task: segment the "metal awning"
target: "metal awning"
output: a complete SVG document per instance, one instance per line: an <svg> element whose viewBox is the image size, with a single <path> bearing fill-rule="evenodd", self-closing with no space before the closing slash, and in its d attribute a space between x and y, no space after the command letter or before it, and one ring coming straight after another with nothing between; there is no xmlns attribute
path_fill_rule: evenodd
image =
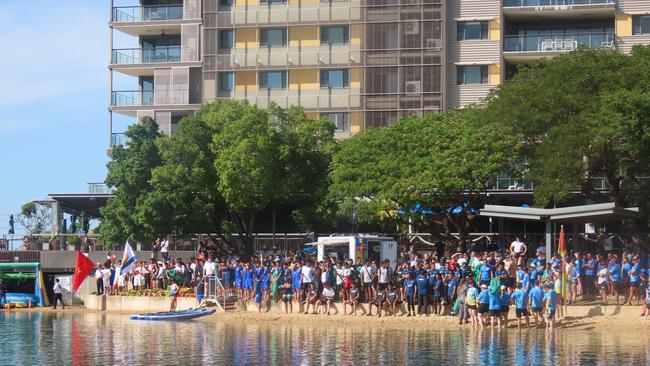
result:
<svg viewBox="0 0 650 366"><path fill-rule="evenodd" d="M108 193L83 193L81 194L49 194L48 196L59 203L62 210L69 214L78 214L84 211L91 218L100 218L101 216L99 210L106 205L108 199L112 197L112 194Z"/></svg>
<svg viewBox="0 0 650 366"><path fill-rule="evenodd" d="M494 205L486 205L480 211L480 215L485 216L506 218L530 221L551 221L591 223L630 219L640 219L642 216L639 211L638 207L626 208L616 207L615 203L605 203L601 204L596 204L549 209L525 207L521 207Z"/></svg>
<svg viewBox="0 0 650 366"><path fill-rule="evenodd" d="M350 242L347 240L343 241L339 240L327 240L329 241L305 243L305 246L320 245L330 246L349 245Z"/></svg>

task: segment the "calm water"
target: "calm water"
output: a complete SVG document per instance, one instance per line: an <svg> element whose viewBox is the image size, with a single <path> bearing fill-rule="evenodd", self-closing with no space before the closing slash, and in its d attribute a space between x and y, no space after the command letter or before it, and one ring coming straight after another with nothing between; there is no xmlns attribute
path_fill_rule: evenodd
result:
<svg viewBox="0 0 650 366"><path fill-rule="evenodd" d="M301 326L242 323L215 324L208 322L153 322L131 321L127 316L94 314L31 314L22 313L0 313L0 365L113 365L117 364L178 365L212 364L223 365L239 364L308 365L344 365L353 364L392 365L425 364L458 365L465 364L488 365L591 365L595 364L644 365L650 363L650 346L647 334L635 334L589 331L558 330L551 336L542 331L521 331L485 332L479 335L463 330L444 331L423 329L396 331L363 327Z"/></svg>

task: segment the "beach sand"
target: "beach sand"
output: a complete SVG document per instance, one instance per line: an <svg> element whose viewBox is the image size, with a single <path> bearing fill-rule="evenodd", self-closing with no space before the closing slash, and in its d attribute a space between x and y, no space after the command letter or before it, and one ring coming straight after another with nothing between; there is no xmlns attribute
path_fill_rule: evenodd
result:
<svg viewBox="0 0 650 366"><path fill-rule="evenodd" d="M371 317L363 315L359 312L357 316L334 314L330 316L322 314L315 315L294 313L286 315L274 306L270 312L260 314L256 312L237 310L225 313L219 312L196 320L207 323L214 322L237 324L248 323L257 323L271 326L276 324L280 325L346 327L394 329L433 328L444 330L463 329L471 329L469 324L459 325L457 316L444 316L410 317L403 316L379 318L375 315ZM650 331L650 319L644 320L641 315L643 311L643 306L630 306L575 305L567 307L568 311L567 315L556 324L556 328L595 331ZM69 313L75 314L94 313L102 313L101 311L87 309L80 306L72 306L65 309L39 308L3 310L4 313L17 312ZM514 311L511 307L509 328L516 328L516 320L514 316ZM132 311L109 311L103 313L128 315L137 313Z"/></svg>

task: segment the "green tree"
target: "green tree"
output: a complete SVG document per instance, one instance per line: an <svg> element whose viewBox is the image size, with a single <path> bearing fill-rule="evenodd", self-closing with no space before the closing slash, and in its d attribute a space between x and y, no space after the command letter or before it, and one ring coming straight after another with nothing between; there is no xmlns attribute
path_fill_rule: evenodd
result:
<svg viewBox="0 0 650 366"><path fill-rule="evenodd" d="M44 234L51 230L52 208L32 202L29 202L21 206L21 213L16 217L16 221L25 229L27 234Z"/></svg>
<svg viewBox="0 0 650 366"><path fill-rule="evenodd" d="M580 50L534 66L524 68L489 97L484 117L492 121L498 121L512 128L523 136L529 171L528 176L535 184L535 201L537 205L546 206L566 201L576 189L597 201L612 201L622 206L643 204L648 198L648 184L638 178L650 174L647 159L650 147L650 46L637 47L628 55L606 50ZM608 192L595 192L592 185L594 177L603 177L609 188Z"/></svg>
<svg viewBox="0 0 650 366"><path fill-rule="evenodd" d="M490 183L499 173L510 171L517 161L520 139L508 128L496 123L484 123L478 118L479 110L468 109L463 111L404 118L389 128L372 130L358 135L345 142L334 157L332 177L331 196L343 209L354 210L358 220L367 221L379 220L384 225L404 224L407 219L420 220L425 216L419 211L412 212L412 208L420 205L436 212L434 218L422 221L435 234L444 234L453 231L460 233L460 244L465 244L471 221L475 214L474 207L480 206Z"/></svg>
<svg viewBox="0 0 650 366"><path fill-rule="evenodd" d="M108 173L105 182L108 186L114 188L113 196L101 210L102 220L99 230L100 237L104 243L122 242L127 240L138 241L150 240L156 233L151 231L149 227L143 224L137 209L148 192L152 190L151 181L151 173L154 168L161 165L162 161L156 141L161 135L158 131L158 126L150 117L144 117L140 123L130 126L125 134L129 141L127 146L114 146L111 155L111 160L108 164Z"/></svg>
<svg viewBox="0 0 650 366"><path fill-rule="evenodd" d="M261 211L279 206L292 208L296 213L307 211L326 193L328 184L328 169L331 153L334 148L333 127L329 122L308 120L301 108L282 109L274 106L267 112L245 102L235 101L220 101L205 106L196 114L181 121L178 130L172 137L158 140L164 163L153 170L151 182L154 189L145 195L138 207L139 221L151 231L168 230L178 236L205 233L214 235L227 244L228 249L243 255L251 255L257 218Z"/></svg>

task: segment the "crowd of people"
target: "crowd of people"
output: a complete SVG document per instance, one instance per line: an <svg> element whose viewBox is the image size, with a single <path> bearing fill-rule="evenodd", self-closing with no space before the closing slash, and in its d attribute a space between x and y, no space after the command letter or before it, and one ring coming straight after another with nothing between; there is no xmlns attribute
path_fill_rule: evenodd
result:
<svg viewBox="0 0 650 366"><path fill-rule="evenodd" d="M562 306L581 300L599 299L606 306L612 298L618 304L644 304L646 319L650 308L649 257L642 252L629 250L603 253L574 252L563 258L557 254L547 259L543 250L532 250L518 237L507 247L470 245L468 253L456 253L447 258L442 251L418 252L411 246L396 263L374 260L347 260L330 257L318 262L303 253L292 255L288 252L262 257L255 256L247 260L235 257L217 259L207 255L200 255L185 264L182 259L152 260L148 263L138 261L130 272L119 275L117 293L131 286L135 289L161 288L195 287L198 300L209 292L221 297L256 303L260 313L268 301L283 302L285 313L292 313L295 307L305 313L321 313L330 315L334 309L348 315L363 313L368 316L458 316L460 324L471 323L473 327L508 327L510 308L514 307L517 326L544 326L551 330L562 314ZM106 263L99 264L95 273L99 293L113 294L115 270L114 260L109 253ZM216 286L203 278L216 278L220 286Z"/></svg>

